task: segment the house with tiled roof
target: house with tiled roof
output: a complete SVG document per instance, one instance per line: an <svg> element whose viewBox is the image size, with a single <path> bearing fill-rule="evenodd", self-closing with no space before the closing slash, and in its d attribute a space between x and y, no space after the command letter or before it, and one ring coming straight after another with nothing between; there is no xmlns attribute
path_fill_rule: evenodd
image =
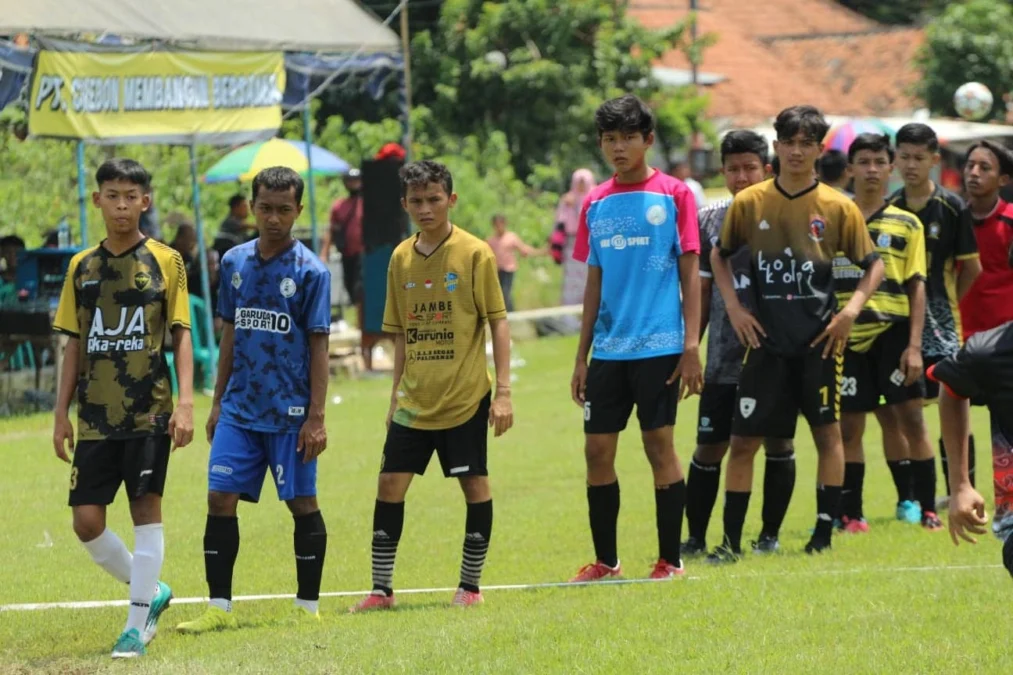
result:
<svg viewBox="0 0 1013 675"><path fill-rule="evenodd" d="M697 0L698 35L711 35L715 42L705 50L696 79L710 98L709 114L722 126L750 126L768 121L782 108L804 102L811 103L830 115L867 116L908 115L920 106L910 91L918 76L912 62L924 38L922 29L886 27L829 0ZM665 28L687 18L690 0L630 0L628 13L648 28ZM656 73L664 82L684 82L691 66L683 54L675 50L665 55L656 66Z"/></svg>

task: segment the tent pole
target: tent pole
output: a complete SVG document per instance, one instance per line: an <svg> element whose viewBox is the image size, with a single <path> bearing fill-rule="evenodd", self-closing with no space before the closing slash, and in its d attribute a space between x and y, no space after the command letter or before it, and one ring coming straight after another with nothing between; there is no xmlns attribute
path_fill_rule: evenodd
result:
<svg viewBox="0 0 1013 675"><path fill-rule="evenodd" d="M208 347L211 353L211 365L204 374L204 390L213 390L217 373L217 362L218 354L215 345L213 314L214 309L211 305L211 298L209 278L208 260L201 209L196 154L196 140L188 145L192 184L192 197L198 245L198 251L201 274L201 289L206 310L203 319L208 337ZM191 317L192 322L202 319L195 317Z"/></svg>
<svg viewBox="0 0 1013 675"><path fill-rule="evenodd" d="M410 117L412 105L411 61L408 4L408 0L402 0L399 7L400 15L400 29L402 45L402 54L403 64L402 79L405 110L404 133L404 140L403 144L406 154L406 160L411 162L412 131Z"/></svg>
<svg viewBox="0 0 1013 675"><path fill-rule="evenodd" d="M312 141L310 99L304 102L302 113L304 132L304 139L306 147L306 154L308 167L307 182L310 214L311 220L312 245L315 253L320 254L320 241L318 229L315 192L315 186L312 157Z"/></svg>
<svg viewBox="0 0 1013 675"><path fill-rule="evenodd" d="M77 172L77 179L79 210L80 236L80 242L82 247L86 247L88 242L87 207L86 190L85 159L85 150L84 141L78 140L76 146Z"/></svg>

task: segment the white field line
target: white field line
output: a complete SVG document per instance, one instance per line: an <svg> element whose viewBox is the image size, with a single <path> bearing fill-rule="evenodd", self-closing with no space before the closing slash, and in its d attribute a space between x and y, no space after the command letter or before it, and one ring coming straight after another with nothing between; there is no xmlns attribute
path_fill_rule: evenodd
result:
<svg viewBox="0 0 1013 675"><path fill-rule="evenodd" d="M850 574L952 572L1004 569L1002 565L956 565L856 568L835 570L797 571L733 574L708 577L686 576L685 580L692 581L794 576L829 576ZM487 585L482 587L483 592L550 589L608 585L613 586L658 582L650 579L613 579L596 582L585 583L551 582L524 584ZM21 611L33 611L53 609L90 609L129 606L129 600L108 600L104 601L84 601L16 604L0 605L0 612ZM293 599L295 594L263 594L233 597L233 602ZM424 588L396 590L396 595L447 593L456 592L456 587ZM357 597L367 595L368 590L354 591L323 592L320 597ZM188 597L184 598L173 598L172 603L176 605L207 603L208 597Z"/></svg>

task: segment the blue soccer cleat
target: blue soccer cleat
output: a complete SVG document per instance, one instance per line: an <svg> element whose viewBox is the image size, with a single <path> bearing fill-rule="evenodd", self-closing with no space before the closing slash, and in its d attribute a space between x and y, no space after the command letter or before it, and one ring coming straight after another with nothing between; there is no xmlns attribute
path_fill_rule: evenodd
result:
<svg viewBox="0 0 1013 675"><path fill-rule="evenodd" d="M146 654L146 648L137 629L133 628L122 633L114 647L111 656L115 659L123 659L140 657Z"/></svg>
<svg viewBox="0 0 1013 675"><path fill-rule="evenodd" d="M168 608L173 597L171 589L166 583L159 581L156 592L152 600L145 626L142 638L144 645L148 645L154 638L157 632L157 624L162 613Z"/></svg>

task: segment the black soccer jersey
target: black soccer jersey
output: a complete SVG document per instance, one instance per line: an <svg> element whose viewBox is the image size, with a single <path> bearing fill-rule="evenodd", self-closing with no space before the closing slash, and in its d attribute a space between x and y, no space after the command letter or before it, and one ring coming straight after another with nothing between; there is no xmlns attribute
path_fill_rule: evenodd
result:
<svg viewBox="0 0 1013 675"><path fill-rule="evenodd" d="M993 418L997 417L1002 428L1013 430L1013 322L1008 322L996 328L974 334L956 354L946 358L931 368L929 372L930 378L943 383L957 396L978 400L988 405Z"/></svg>

